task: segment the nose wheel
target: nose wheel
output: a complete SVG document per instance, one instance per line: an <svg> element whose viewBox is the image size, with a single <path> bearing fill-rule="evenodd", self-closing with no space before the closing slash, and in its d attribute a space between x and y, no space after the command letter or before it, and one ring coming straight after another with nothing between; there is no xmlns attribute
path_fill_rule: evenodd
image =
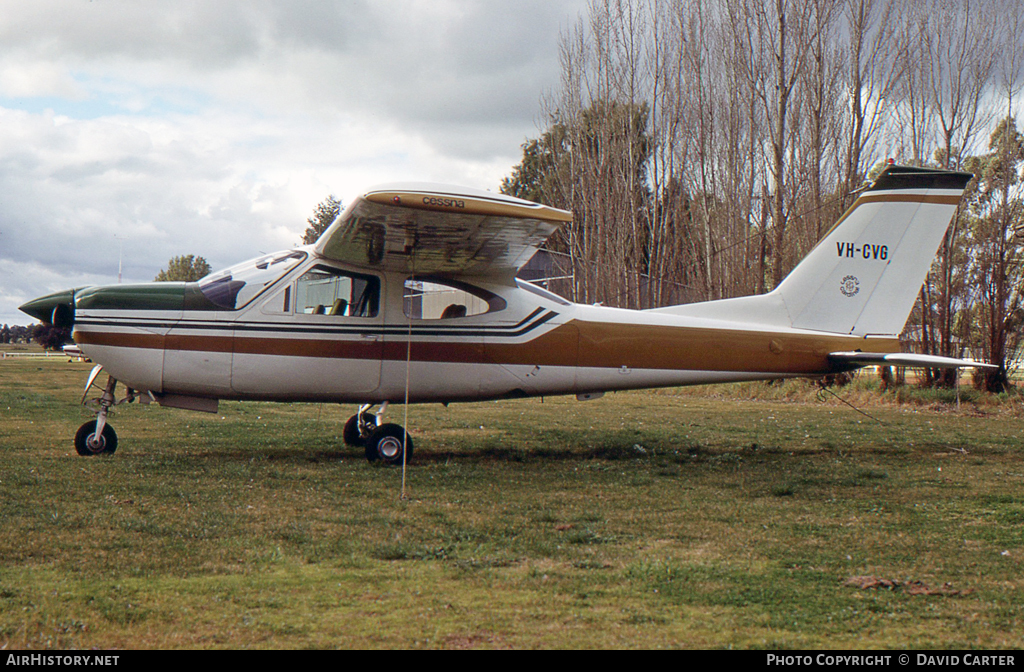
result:
<svg viewBox="0 0 1024 672"><path fill-rule="evenodd" d="M75 447L78 454L84 456L90 456L104 454L113 454L117 447L117 436L112 426L106 424L97 432L98 420L93 420L83 424L76 433L75 440Z"/></svg>

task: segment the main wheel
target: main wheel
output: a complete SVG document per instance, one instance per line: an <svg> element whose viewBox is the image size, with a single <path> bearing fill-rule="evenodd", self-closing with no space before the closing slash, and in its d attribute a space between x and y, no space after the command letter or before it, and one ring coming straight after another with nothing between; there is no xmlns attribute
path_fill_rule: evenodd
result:
<svg viewBox="0 0 1024 672"><path fill-rule="evenodd" d="M82 425L78 430L75 437L75 447L78 455L89 456L104 454L113 454L117 447L117 435L111 425L105 424L100 436L96 435L97 420L92 420Z"/></svg>
<svg viewBox="0 0 1024 672"><path fill-rule="evenodd" d="M402 427L396 424L384 424L376 429L366 441L365 452L368 461L373 462L380 460L388 464L401 464L403 460L403 442L405 447L406 455L405 462L409 461L413 454L413 442Z"/></svg>
<svg viewBox="0 0 1024 672"><path fill-rule="evenodd" d="M346 445L358 447L365 447L367 438L363 436L359 424L359 420L360 416L357 414L349 418L344 427L343 432L343 440ZM365 411L362 415L362 424L376 429L376 415Z"/></svg>

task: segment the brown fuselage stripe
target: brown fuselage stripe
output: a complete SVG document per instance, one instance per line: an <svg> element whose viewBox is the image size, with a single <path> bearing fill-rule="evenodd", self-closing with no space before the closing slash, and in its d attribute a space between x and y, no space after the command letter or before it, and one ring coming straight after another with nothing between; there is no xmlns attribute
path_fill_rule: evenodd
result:
<svg viewBox="0 0 1024 672"><path fill-rule="evenodd" d="M413 361L428 362L646 369L798 373L813 373L828 370L828 352L869 349L873 352L899 352L897 339L873 339L868 349L864 339L852 336L796 334L642 325L626 325L572 321L526 343L435 341L413 341L411 356ZM133 348L319 358L406 360L406 341L340 340L203 336L79 331L74 335L78 344Z"/></svg>
<svg viewBox="0 0 1024 672"><path fill-rule="evenodd" d="M854 205L876 202L913 202L933 204L951 205L955 206L960 203L961 197L959 193L954 195L944 194L888 194L882 192L877 194L868 194L860 197Z"/></svg>

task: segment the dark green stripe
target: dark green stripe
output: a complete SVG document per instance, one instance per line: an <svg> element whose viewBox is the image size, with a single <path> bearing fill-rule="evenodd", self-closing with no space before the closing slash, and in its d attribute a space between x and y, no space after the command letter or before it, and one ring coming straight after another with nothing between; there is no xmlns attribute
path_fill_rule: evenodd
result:
<svg viewBox="0 0 1024 672"><path fill-rule="evenodd" d="M157 283L112 285L85 289L76 295L76 307L80 310L133 310L178 311L183 310L186 283L176 282L161 282Z"/></svg>

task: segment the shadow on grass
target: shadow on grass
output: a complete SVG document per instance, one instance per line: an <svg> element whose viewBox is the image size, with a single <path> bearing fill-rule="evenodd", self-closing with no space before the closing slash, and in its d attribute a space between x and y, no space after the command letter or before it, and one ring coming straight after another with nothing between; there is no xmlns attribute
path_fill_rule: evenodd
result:
<svg viewBox="0 0 1024 672"><path fill-rule="evenodd" d="M484 462L510 462L549 461L553 462L601 460L612 461L633 461L646 460L656 457L660 459L682 458L690 454L685 450L680 451L650 450L636 444L627 445L577 446L557 449L547 448L525 448L506 446L489 446L459 450L444 450L415 452L413 463Z"/></svg>
<svg viewBox="0 0 1024 672"><path fill-rule="evenodd" d="M753 445L713 448L694 443L678 444L668 447L656 447L659 442L653 439L644 445L631 439L623 442L608 440L596 445L568 445L556 448L540 446L478 445L468 442L456 446L418 449L414 451L409 466L460 463L519 463L531 461L563 462L610 461L652 461L660 464L731 463L754 457L766 457L781 453L780 449ZM185 461L196 463L247 463L297 465L337 462L358 463L366 462L364 450L358 447L339 447L334 450L291 448L231 448L220 446L192 448L178 452L172 447L148 456L164 464Z"/></svg>

